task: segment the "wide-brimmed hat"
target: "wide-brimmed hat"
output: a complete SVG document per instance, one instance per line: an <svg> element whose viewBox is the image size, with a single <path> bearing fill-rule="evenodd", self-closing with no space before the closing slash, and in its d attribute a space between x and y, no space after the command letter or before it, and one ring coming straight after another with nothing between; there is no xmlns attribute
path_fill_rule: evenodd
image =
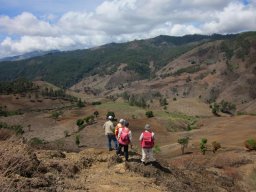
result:
<svg viewBox="0 0 256 192"><path fill-rule="evenodd" d="M149 124L146 124L144 128L146 130L150 130L151 128Z"/></svg>

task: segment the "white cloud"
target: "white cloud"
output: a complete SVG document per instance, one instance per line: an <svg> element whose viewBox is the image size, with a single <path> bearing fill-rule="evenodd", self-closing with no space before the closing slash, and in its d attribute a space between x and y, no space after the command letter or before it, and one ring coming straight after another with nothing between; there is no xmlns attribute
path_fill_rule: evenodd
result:
<svg viewBox="0 0 256 192"><path fill-rule="evenodd" d="M247 30L256 30L256 16L255 11L256 11L255 7L251 6L247 7L241 4L235 3L231 3L221 12L216 12L215 15L215 19L209 22L204 24L203 30L207 33L232 33L239 32Z"/></svg>
<svg viewBox="0 0 256 192"><path fill-rule="evenodd" d="M35 50L48 50L53 49L66 50L96 46L114 41L121 42L136 39L148 38L163 34L164 35L181 35L199 33L203 34L220 33L234 33L249 30L256 30L256 0L251 0L247 6L243 2L238 0L217 0L213 1L197 0L113 0L111 1L105 1L96 8L95 11L87 12L78 12L70 11L58 16L51 14L46 14L38 17L28 12L24 12L14 17L4 16L0 16L0 30L1 36L7 35L0 43L0 57L23 53Z"/></svg>
<svg viewBox="0 0 256 192"><path fill-rule="evenodd" d="M32 14L27 12L23 12L23 13L13 18L13 19L7 16L0 16L0 31L4 33L10 34L27 35L39 35L46 36L53 35L57 35L59 32L58 28L49 24L50 23L40 20L39 20Z"/></svg>

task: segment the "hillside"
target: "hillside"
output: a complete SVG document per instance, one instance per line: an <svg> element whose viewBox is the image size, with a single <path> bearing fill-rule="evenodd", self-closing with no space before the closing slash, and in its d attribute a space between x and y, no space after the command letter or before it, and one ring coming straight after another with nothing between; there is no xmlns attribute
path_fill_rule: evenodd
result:
<svg viewBox="0 0 256 192"><path fill-rule="evenodd" d="M133 72L128 72L124 70L127 64L120 65L117 71L109 75L102 76L97 74L86 78L71 87L72 90L90 94L93 96L108 96L116 99L124 94L128 94L128 97L132 95L141 95L148 101L154 99L159 99L159 96L168 98L170 103L173 99L190 98L196 98L205 103L211 103L215 101L219 102L223 100L229 101L234 103L238 106L238 110L250 112L256 112L252 104L256 97L256 87L254 82L256 82L255 72L256 62L255 64L256 46L256 33L245 33L237 36L236 38L228 40L217 40L209 42L205 42L195 47L169 62L158 70L157 70L152 62L150 65L151 71L155 76L146 80L137 80Z"/></svg>
<svg viewBox="0 0 256 192"><path fill-rule="evenodd" d="M114 43L91 49L63 52L54 52L41 56L19 61L12 61L0 62L1 73L0 80L13 80L19 77L25 77L33 80L37 79L49 82L61 87L69 87L78 82L85 77L88 77L97 74L101 76L110 75L116 72L121 63L128 64L124 68L125 71L129 71L137 77L132 80L147 79L154 77L157 70L160 69L173 59L178 57L198 45L208 41L212 41L218 39L227 39L235 37L235 35L214 35L210 36L198 35L185 35L187 36L179 37L159 36L155 38L146 40L138 40L126 43L122 43L118 44Z"/></svg>

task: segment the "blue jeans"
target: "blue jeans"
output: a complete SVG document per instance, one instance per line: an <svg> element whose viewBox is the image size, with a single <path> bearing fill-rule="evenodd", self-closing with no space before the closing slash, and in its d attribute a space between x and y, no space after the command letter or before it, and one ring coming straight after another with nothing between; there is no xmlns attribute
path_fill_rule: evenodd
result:
<svg viewBox="0 0 256 192"><path fill-rule="evenodd" d="M113 149L112 148L111 141L113 140L115 146L115 150L118 150L118 143L116 138L114 134L109 134L107 135L108 143L109 150Z"/></svg>

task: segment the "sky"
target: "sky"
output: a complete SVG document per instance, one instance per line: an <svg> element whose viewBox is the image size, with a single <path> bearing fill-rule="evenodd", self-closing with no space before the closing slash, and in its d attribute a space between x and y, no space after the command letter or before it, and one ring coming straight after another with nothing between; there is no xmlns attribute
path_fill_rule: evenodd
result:
<svg viewBox="0 0 256 192"><path fill-rule="evenodd" d="M0 0L0 58L17 55L39 50L43 51L54 50L67 50L84 49L94 47L113 42L125 42L137 39L142 39L151 38L160 35L182 36L188 34L209 34L218 33L223 34L238 33L246 31L256 31L256 0L151 0Z"/></svg>

